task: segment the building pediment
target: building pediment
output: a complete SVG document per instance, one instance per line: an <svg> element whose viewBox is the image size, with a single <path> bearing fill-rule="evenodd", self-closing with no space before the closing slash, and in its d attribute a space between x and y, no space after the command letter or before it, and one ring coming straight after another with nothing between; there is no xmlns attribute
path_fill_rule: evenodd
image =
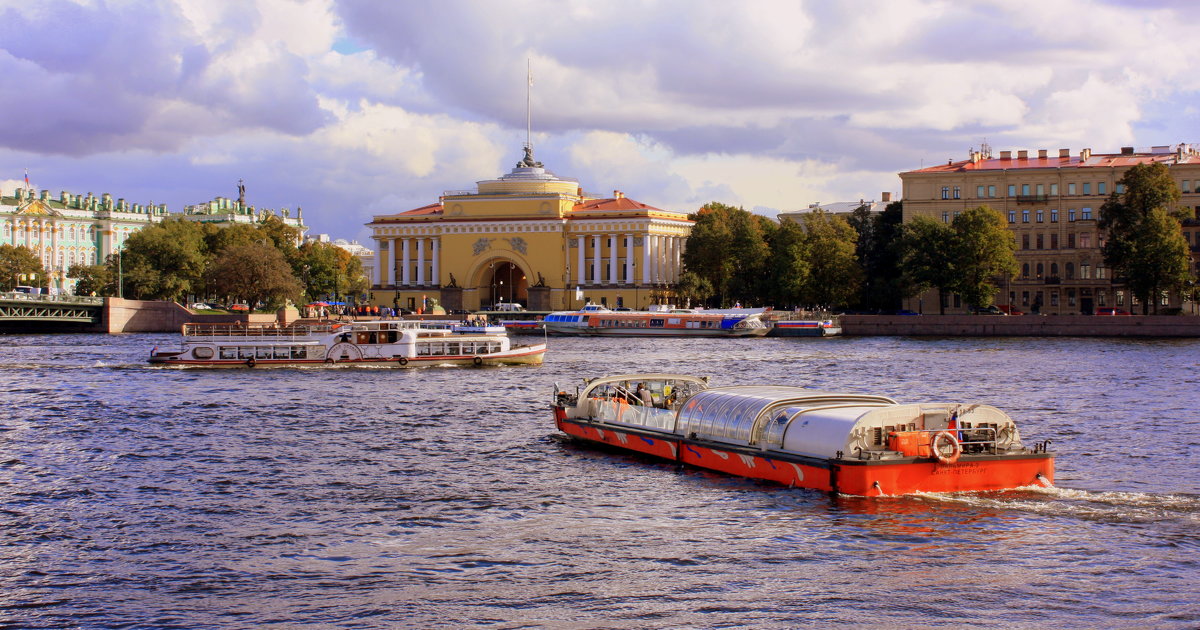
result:
<svg viewBox="0 0 1200 630"><path fill-rule="evenodd" d="M18 207L15 214L30 216L51 216L55 217L62 216L59 212L50 207L48 204L40 200L32 200Z"/></svg>

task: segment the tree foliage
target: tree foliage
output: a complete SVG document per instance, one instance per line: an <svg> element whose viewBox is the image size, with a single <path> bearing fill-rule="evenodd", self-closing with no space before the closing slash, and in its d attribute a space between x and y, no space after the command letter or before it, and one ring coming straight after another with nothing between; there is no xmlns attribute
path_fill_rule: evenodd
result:
<svg viewBox="0 0 1200 630"><path fill-rule="evenodd" d="M990 306L998 287L997 280L1015 275L1019 269L1015 256L1015 241L1001 213L987 206L981 206L964 211L955 217L951 225L954 233L953 248L956 270L953 288L968 305Z"/></svg>
<svg viewBox="0 0 1200 630"><path fill-rule="evenodd" d="M217 256L209 270L209 279L216 291L235 300L247 303L253 307L260 302L269 304L280 305L287 299L298 300L302 292L302 287L292 273L292 269L281 252L271 244L264 242L230 245Z"/></svg>
<svg viewBox="0 0 1200 630"><path fill-rule="evenodd" d="M369 289L369 282L366 278L360 260L349 252L332 244L317 242L309 242L302 245L297 249L293 266L303 285L304 292L308 299L316 299L326 296L337 296L358 295Z"/></svg>
<svg viewBox="0 0 1200 630"><path fill-rule="evenodd" d="M827 308L845 307L856 296L862 281L862 271L855 252L859 235L844 218L828 214L819 209L803 216L803 226L805 234L804 245L809 271L802 285L802 298L805 303Z"/></svg>
<svg viewBox="0 0 1200 630"><path fill-rule="evenodd" d="M76 280L74 291L76 295L92 295L104 297L110 297L116 295L116 279L110 266L106 264L89 265L75 264L70 267L67 276Z"/></svg>
<svg viewBox="0 0 1200 630"><path fill-rule="evenodd" d="M1103 251L1105 262L1125 283L1133 295L1142 301L1144 313L1152 303L1156 311L1160 292L1168 290L1182 290L1189 280L1187 243L1182 234L1179 222L1187 216L1185 211L1176 205L1181 195L1166 164L1138 164L1130 168L1119 181L1124 191L1112 193L1100 210L1099 227L1107 231L1107 238Z"/></svg>
<svg viewBox="0 0 1200 630"><path fill-rule="evenodd" d="M933 288L939 291L939 312L944 313L944 295L951 290L955 282L955 262L953 254L954 233L948 224L940 223L928 217L918 216L903 226L900 243L904 295L911 297Z"/></svg>
<svg viewBox="0 0 1200 630"><path fill-rule="evenodd" d="M203 289L207 260L203 226L180 218L168 218L134 233L124 242L117 263L124 287L124 296L139 299L179 300Z"/></svg>
<svg viewBox="0 0 1200 630"><path fill-rule="evenodd" d="M0 244L0 290L11 291L18 285L27 285L45 288L48 283L48 278L40 258L31 250L24 246L17 246L6 244Z"/></svg>
<svg viewBox="0 0 1200 630"><path fill-rule="evenodd" d="M713 288L711 283L706 279L691 271L688 271L681 274L678 281L675 286L675 291L676 295L679 299L684 300L689 307L693 304L700 304L707 300L713 293Z"/></svg>
<svg viewBox="0 0 1200 630"><path fill-rule="evenodd" d="M899 243L902 230L902 202L897 201L889 204L882 213L870 214L866 205L856 209L848 221L858 234L856 255L863 270L863 281L858 299L859 305L863 309L879 311L892 311L899 308L903 297L903 285L900 260L901 253Z"/></svg>
<svg viewBox="0 0 1200 630"><path fill-rule="evenodd" d="M804 293L810 271L805 230L800 224L792 221L783 221L775 231L770 244L771 254L768 264L769 284L770 289L767 295L777 305L795 306L806 302Z"/></svg>
<svg viewBox="0 0 1200 630"><path fill-rule="evenodd" d="M733 234L730 228L733 214L746 212L737 208L716 202L712 202L703 206L695 213L688 217L695 222L682 257L684 268L709 282L712 287L717 303L722 305L728 299L731 288L734 266L731 256L731 246Z"/></svg>

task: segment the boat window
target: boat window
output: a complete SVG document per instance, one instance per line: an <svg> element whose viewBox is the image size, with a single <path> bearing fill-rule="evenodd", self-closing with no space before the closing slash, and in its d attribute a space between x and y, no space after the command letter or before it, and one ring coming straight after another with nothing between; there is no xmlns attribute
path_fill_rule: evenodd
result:
<svg viewBox="0 0 1200 630"><path fill-rule="evenodd" d="M306 354L304 346L291 346L291 359L302 359L306 358Z"/></svg>
<svg viewBox="0 0 1200 630"><path fill-rule="evenodd" d="M238 347L220 347L220 359L236 359L238 352Z"/></svg>
<svg viewBox="0 0 1200 630"><path fill-rule="evenodd" d="M212 358L214 353L212 347L202 346L194 348L193 352L194 356L199 359L208 359Z"/></svg>
<svg viewBox="0 0 1200 630"><path fill-rule="evenodd" d="M652 318L649 322L650 327L663 327L664 323L664 319L660 318Z"/></svg>
<svg viewBox="0 0 1200 630"><path fill-rule="evenodd" d="M461 344L458 342L447 342L445 354L448 355L460 355L462 351L461 350Z"/></svg>
<svg viewBox="0 0 1200 630"><path fill-rule="evenodd" d="M278 346L273 348L274 359L286 359L290 358L291 352L290 347L286 346Z"/></svg>
<svg viewBox="0 0 1200 630"><path fill-rule="evenodd" d="M268 346L264 346L256 348L256 358L261 359L268 359L272 358L272 348Z"/></svg>

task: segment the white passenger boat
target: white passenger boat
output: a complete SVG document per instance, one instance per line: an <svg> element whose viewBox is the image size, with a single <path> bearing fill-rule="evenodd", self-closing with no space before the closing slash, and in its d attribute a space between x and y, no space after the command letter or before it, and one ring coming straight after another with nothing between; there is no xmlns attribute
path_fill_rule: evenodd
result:
<svg viewBox="0 0 1200 630"><path fill-rule="evenodd" d="M685 375L652 373L620 375L591 379L573 394L555 386L553 409L558 429L575 439L642 453L679 463L792 486L862 496L892 495L913 493L998 490L1054 483L1054 455L1048 451L1048 442L1025 447L1013 419L997 408L978 404L942 403L903 404L884 396L820 391L780 385L709 387L708 379Z"/></svg>
<svg viewBox="0 0 1200 630"><path fill-rule="evenodd" d="M182 347L179 351L152 350L149 363L175 366L216 367L297 366L307 365L412 367L458 365L473 366L515 364L542 364L547 344L513 345L502 326L459 326L400 320L347 323L328 322L282 327L271 325L203 324L184 324Z"/></svg>
<svg viewBox="0 0 1200 630"><path fill-rule="evenodd" d="M764 308L748 309L698 310L673 308L647 311L611 310L601 305L590 304L577 311L560 311L551 313L544 318L544 327L549 334L580 336L673 336L740 337L765 336L771 328L760 318L768 310Z"/></svg>

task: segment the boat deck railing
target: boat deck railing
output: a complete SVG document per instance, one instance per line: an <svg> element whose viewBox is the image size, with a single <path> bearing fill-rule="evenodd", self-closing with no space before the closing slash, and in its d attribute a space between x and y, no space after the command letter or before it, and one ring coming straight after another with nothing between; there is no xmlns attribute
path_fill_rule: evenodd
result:
<svg viewBox="0 0 1200 630"><path fill-rule="evenodd" d="M1006 450L1016 442L1000 447L1000 437L995 427L966 427L943 429L896 430L884 436L883 444L888 446L887 437L904 434L916 435L918 444L923 447L928 447L934 435L941 433L948 433L956 438L963 453L981 453L996 454L1002 450ZM867 457L871 451L863 451L859 457Z"/></svg>
<svg viewBox="0 0 1200 630"><path fill-rule="evenodd" d="M186 337L201 338L246 338L250 337L269 338L283 340L293 340L326 334L342 327L349 329L349 325L342 325L334 323L304 324L288 326L280 326L273 324L263 325L232 323L222 323L218 324L206 323L190 323L183 326L182 334Z"/></svg>

